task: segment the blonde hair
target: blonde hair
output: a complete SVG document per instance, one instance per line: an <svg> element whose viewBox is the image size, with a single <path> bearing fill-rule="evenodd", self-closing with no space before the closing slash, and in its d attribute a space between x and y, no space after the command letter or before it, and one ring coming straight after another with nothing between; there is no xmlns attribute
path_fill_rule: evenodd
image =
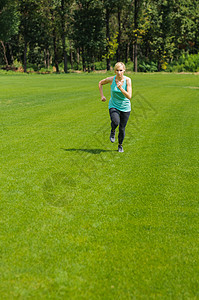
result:
<svg viewBox="0 0 199 300"><path fill-rule="evenodd" d="M126 69L125 66L126 65L122 62L118 62L115 64L114 71L115 73L116 71L119 66L122 66L124 70Z"/></svg>

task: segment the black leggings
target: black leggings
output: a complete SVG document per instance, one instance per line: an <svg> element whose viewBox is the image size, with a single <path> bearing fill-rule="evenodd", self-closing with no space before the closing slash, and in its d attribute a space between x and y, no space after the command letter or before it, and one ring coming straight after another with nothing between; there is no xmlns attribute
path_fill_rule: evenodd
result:
<svg viewBox="0 0 199 300"><path fill-rule="evenodd" d="M111 120L111 128L112 132L113 130L114 132L117 127L119 124L118 144L122 144L125 136L125 128L130 115L130 111L128 112L124 112L120 111L115 108L110 108L109 111L110 116Z"/></svg>

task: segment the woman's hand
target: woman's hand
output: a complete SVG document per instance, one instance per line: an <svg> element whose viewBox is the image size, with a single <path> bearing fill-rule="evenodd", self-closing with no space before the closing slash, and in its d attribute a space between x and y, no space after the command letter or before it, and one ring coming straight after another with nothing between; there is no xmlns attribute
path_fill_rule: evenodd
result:
<svg viewBox="0 0 199 300"><path fill-rule="evenodd" d="M120 90L122 86L122 82L120 81L117 82L117 86Z"/></svg>
<svg viewBox="0 0 199 300"><path fill-rule="evenodd" d="M132 90L131 79L129 78L127 78L127 91L123 89L122 84L122 82L120 81L116 82L118 88L122 93L122 94L130 100L132 96Z"/></svg>
<svg viewBox="0 0 199 300"><path fill-rule="evenodd" d="M112 83L114 77L112 76L113 77L109 77L104 79L99 82L99 89L101 97L101 101L104 102L106 101L106 98L103 94L103 90L102 86L109 83Z"/></svg>

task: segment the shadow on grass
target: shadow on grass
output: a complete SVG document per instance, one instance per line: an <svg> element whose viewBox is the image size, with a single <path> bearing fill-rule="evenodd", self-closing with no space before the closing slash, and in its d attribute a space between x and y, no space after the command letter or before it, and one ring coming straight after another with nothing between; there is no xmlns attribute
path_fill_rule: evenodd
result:
<svg viewBox="0 0 199 300"><path fill-rule="evenodd" d="M116 152L116 150L112 150L98 149L74 149L76 148L66 149L62 148L60 149L68 152L72 151L70 152L74 151L75 152L82 151L80 152L85 152L93 154L99 154L105 152Z"/></svg>

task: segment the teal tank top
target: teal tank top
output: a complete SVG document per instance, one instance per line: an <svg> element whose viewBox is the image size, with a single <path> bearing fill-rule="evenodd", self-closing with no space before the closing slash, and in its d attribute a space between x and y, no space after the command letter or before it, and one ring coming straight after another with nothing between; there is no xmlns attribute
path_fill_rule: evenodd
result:
<svg viewBox="0 0 199 300"><path fill-rule="evenodd" d="M111 85L111 97L109 101L109 109L111 108L115 108L119 110L120 111L127 112L131 111L131 103L129 99L124 96L117 86L116 81L116 76L114 76L113 81ZM125 77L124 75L124 79L123 86L122 84L123 89L127 91L126 75Z"/></svg>

